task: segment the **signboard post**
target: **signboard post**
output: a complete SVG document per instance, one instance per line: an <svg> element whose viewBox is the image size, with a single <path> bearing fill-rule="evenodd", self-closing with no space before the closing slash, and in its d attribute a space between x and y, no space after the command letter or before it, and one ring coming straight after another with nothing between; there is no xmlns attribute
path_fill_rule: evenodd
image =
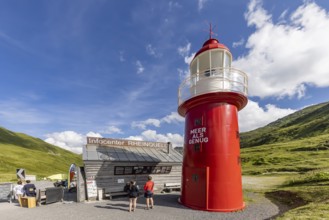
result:
<svg viewBox="0 0 329 220"><path fill-rule="evenodd" d="M17 169L16 170L17 178L23 180L25 179L25 170L21 168Z"/></svg>

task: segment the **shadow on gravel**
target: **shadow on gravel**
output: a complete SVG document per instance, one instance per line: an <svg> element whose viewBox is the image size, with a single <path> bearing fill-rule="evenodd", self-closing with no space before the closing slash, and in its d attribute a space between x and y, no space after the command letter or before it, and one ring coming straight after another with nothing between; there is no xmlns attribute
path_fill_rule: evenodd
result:
<svg viewBox="0 0 329 220"><path fill-rule="evenodd" d="M273 216L267 220L274 219L279 216L280 216L289 210L292 209L302 206L306 205L308 203L305 201L295 193L293 192L281 190L277 190L279 191L266 192L265 195L266 199L267 198L276 205L277 205L279 209L279 213L275 216Z"/></svg>
<svg viewBox="0 0 329 220"><path fill-rule="evenodd" d="M178 202L179 194L171 193L167 193L169 194L155 194L153 198L154 200L154 205L157 206L173 207L174 208L189 209L182 205ZM129 203L128 204L129 200L128 197L127 197L117 196L119 197L115 197L111 200L106 200L109 201L106 206L102 207L102 206L97 207L99 208L117 208L119 206L127 208ZM137 200L137 206L141 206L145 207L146 205L146 200L143 196L139 196ZM126 203L121 203L121 202L125 202Z"/></svg>
<svg viewBox="0 0 329 220"><path fill-rule="evenodd" d="M180 194L168 193L170 194L159 194L154 196L154 201L157 206L175 207L176 208L189 209L187 208L178 202L178 200L180 196ZM143 198L144 203L145 205L145 198Z"/></svg>
<svg viewBox="0 0 329 220"><path fill-rule="evenodd" d="M98 208L113 209L121 210L126 211L128 210L128 205L123 203L121 204L108 204L105 206L95 205L94 207Z"/></svg>

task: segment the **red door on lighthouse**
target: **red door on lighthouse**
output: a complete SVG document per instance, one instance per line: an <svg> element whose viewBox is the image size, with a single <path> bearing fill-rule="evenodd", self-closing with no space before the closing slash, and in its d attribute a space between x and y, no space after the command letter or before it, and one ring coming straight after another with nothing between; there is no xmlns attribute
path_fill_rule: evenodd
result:
<svg viewBox="0 0 329 220"><path fill-rule="evenodd" d="M186 175L185 176L185 187L184 185L185 190L189 191L190 192L198 192L197 194L193 193L187 193L185 199L190 202L189 203L191 206L197 209L201 209L206 206L207 206L207 181L206 183L207 175L207 168L190 167L186 167L185 170Z"/></svg>

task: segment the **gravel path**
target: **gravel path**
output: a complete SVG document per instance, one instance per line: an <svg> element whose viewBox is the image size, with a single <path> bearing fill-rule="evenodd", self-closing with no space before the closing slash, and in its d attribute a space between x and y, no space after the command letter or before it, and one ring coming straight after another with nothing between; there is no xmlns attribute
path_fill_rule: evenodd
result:
<svg viewBox="0 0 329 220"><path fill-rule="evenodd" d="M94 202L86 202L82 203L68 202L50 204L28 209L19 207L17 203L0 203L0 219L6 220L27 219L43 220L76 219L82 220L88 219L125 220L133 219L140 220L150 219L155 220L169 220L173 219L178 220L187 220L228 219L233 220L237 219L242 220L254 220L271 219L272 216L276 216L279 212L279 208L261 195L262 194L248 192L246 196L253 201L248 202L246 208L242 211L230 213L225 213L198 211L189 209L178 203L179 192L174 192L169 194L158 194L154 196L155 204L155 208L152 210L144 210L145 204L145 200L141 197L138 199L137 210L131 213L128 212L128 199L123 197L110 200L106 200Z"/></svg>

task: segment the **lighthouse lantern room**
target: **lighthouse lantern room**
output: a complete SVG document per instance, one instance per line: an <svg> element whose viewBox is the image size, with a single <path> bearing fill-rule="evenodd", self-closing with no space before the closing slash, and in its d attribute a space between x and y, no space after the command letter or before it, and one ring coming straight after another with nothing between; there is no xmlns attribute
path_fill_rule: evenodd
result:
<svg viewBox="0 0 329 220"><path fill-rule="evenodd" d="M223 212L229 212L239 210L244 208L242 188L240 146L238 122L238 111L245 107L248 101L247 96L247 86L248 82L246 73L231 67L232 55L227 47L214 38L210 34L210 38L206 41L190 63L190 76L185 79L179 87L178 96L178 111L181 116L185 117L185 128L184 151L182 173L181 196L180 201L186 206L194 209Z"/></svg>

